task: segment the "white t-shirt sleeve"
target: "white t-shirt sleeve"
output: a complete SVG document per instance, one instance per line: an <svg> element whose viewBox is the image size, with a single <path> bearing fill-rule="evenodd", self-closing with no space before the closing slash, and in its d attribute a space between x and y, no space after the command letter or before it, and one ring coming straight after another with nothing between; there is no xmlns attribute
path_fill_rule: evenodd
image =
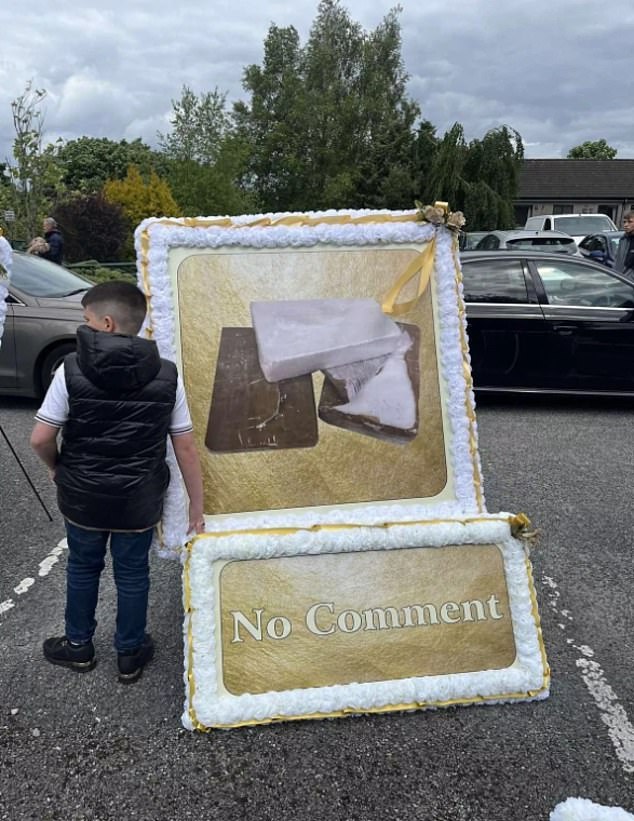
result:
<svg viewBox="0 0 634 821"><path fill-rule="evenodd" d="M175 404L171 416L169 430L170 435L175 436L184 434L193 431L193 426L183 384L180 375L178 378Z"/></svg>
<svg viewBox="0 0 634 821"><path fill-rule="evenodd" d="M36 414L35 419L40 422L60 428L64 425L68 418L69 412L69 403L63 362L55 372L42 404Z"/></svg>
<svg viewBox="0 0 634 821"><path fill-rule="evenodd" d="M57 427L63 427L69 416L69 400L67 391L63 363L56 371L42 404L35 416L36 420ZM192 431L193 427L190 412L188 406L183 383L179 375L178 379L175 404L170 418L169 431L170 435L181 435Z"/></svg>

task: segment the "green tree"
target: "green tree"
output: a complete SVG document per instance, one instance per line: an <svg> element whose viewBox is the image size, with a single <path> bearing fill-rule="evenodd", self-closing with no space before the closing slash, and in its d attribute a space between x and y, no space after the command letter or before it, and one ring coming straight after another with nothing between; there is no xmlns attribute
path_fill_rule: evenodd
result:
<svg viewBox="0 0 634 821"><path fill-rule="evenodd" d="M352 203L363 171L355 161L359 156L355 142L360 136L359 104L362 93L362 65L364 58L364 34L360 25L352 21L347 11L334 0L321 0L302 55L303 90L308 114L304 121L305 133L302 140L306 154L303 192L305 207L341 207Z"/></svg>
<svg viewBox="0 0 634 821"><path fill-rule="evenodd" d="M13 156L15 164L8 163L9 178L12 190L11 200L16 214L16 233L23 233L28 239L41 232L39 222L50 209L60 185L59 169L49 156L43 152L42 147L44 118L41 106L46 96L46 91L42 89L35 89L29 80L24 92L11 103L12 118L16 136L13 145Z"/></svg>
<svg viewBox="0 0 634 821"><path fill-rule="evenodd" d="M455 123L438 142L429 172L429 177L424 189L424 198L426 202L432 203L438 200L448 202L452 210L463 209L468 186L464 172L467 155L467 147L464 137L464 130L461 124Z"/></svg>
<svg viewBox="0 0 634 821"><path fill-rule="evenodd" d="M567 155L568 159L602 159L610 160L615 158L617 154L617 150L608 145L605 139L601 139L594 141L586 141L570 149Z"/></svg>
<svg viewBox="0 0 634 821"><path fill-rule="evenodd" d="M167 163L166 176L172 191L180 206L180 212L186 216L221 214L235 214L250 209L251 198L240 188L240 181L245 168L247 153L244 141L235 134L232 118L226 110L226 96L217 90L197 95L184 85L181 97L178 101L172 100L173 112L171 120L172 130L166 134L158 134L162 153Z"/></svg>
<svg viewBox="0 0 634 821"><path fill-rule="evenodd" d="M390 12L379 27L368 35L336 0L321 0L305 47L301 47L296 29L271 26L264 44L263 66L250 65L244 72L243 86L251 95L250 104L235 107L238 126L251 143L250 181L264 210L299 210L335 207L394 206L411 205L415 184L416 139L413 128L419 109L405 94L406 76L402 67L400 29L396 12Z"/></svg>
<svg viewBox="0 0 634 821"><path fill-rule="evenodd" d="M165 156L172 160L181 161L193 161L205 165L211 165L216 162L222 142L230 127L230 118L225 108L226 96L217 89L197 95L187 86L183 85L181 99L172 101L173 114L170 121L172 128L167 134L158 133L159 144Z"/></svg>
<svg viewBox="0 0 634 821"><path fill-rule="evenodd" d="M517 196L523 151L523 145L519 133L506 126L491 130L480 140L475 139L466 144L462 125L455 123L434 148L427 184L423 188L425 201L432 203L437 200L447 201L453 210L463 210L467 220L467 230L488 230L512 227L514 223L514 202Z"/></svg>
<svg viewBox="0 0 634 821"><path fill-rule="evenodd" d="M241 102L234 105L234 116L239 133L250 147L250 157L247 172L248 183L259 200L260 207L266 210L291 210L298 207L302 195L305 166L307 103L304 95L300 64L301 54L298 34L294 27L280 28L272 24L264 44L264 59L262 67L251 65L244 70L243 87L251 93L250 107Z"/></svg>
<svg viewBox="0 0 634 821"><path fill-rule="evenodd" d="M153 169L161 176L165 176L166 162L164 157L142 142L140 138L130 141L114 141L110 139L84 136L74 140L48 147L46 150L59 165L62 171L62 180L68 191L92 194L101 191L107 180L120 180L124 178L130 165L138 167L142 175L148 176Z"/></svg>
<svg viewBox="0 0 634 821"><path fill-rule="evenodd" d="M469 221L469 230L487 230L511 228L515 225L514 205L519 189L519 179L524 152L521 137L517 131L506 126L487 131L482 140L473 140L469 143L464 170L467 185L464 201L461 205Z"/></svg>
<svg viewBox="0 0 634 821"><path fill-rule="evenodd" d="M417 137L415 126L420 113L419 106L406 95L407 77L401 55L401 33L396 11L391 10L374 32L365 37L361 81L363 103L359 109L361 123L360 134L366 137L361 147L361 178L359 187L360 205L370 207L409 208L416 194L416 181Z"/></svg>

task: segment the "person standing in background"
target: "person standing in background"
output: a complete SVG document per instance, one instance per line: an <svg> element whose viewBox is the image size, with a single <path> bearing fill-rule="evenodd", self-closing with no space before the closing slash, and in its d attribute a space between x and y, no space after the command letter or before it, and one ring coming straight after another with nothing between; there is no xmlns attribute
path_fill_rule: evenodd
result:
<svg viewBox="0 0 634 821"><path fill-rule="evenodd" d="M615 258L614 266L614 270L622 274L634 282L634 207L629 212L624 213L623 222L624 234L619 241Z"/></svg>
<svg viewBox="0 0 634 821"><path fill-rule="evenodd" d="M48 245L48 250L40 255L44 258L61 265L63 260L63 237L54 219L50 217L46 217L43 221L43 226L44 238Z"/></svg>

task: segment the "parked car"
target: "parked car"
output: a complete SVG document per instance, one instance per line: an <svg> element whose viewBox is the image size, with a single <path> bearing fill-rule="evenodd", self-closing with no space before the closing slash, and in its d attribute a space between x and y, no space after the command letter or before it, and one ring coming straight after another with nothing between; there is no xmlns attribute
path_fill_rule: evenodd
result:
<svg viewBox="0 0 634 821"><path fill-rule="evenodd" d="M476 245L475 250L488 250L526 249L538 251L559 252L573 254L579 253L577 246L572 236L556 231L531 231L519 229L517 230L497 230L485 234Z"/></svg>
<svg viewBox="0 0 634 821"><path fill-rule="evenodd" d="M624 231L605 231L598 233L590 234L578 243L580 254L586 257L613 268L619 241L624 234Z"/></svg>
<svg viewBox="0 0 634 821"><path fill-rule="evenodd" d="M473 251L461 253L464 294L466 303L471 361L475 388L484 391L505 391L620 395L634 393L634 284L602 265L579 257L530 251L486 252Z"/></svg>
<svg viewBox="0 0 634 821"><path fill-rule="evenodd" d="M565 214L536 216L527 218L524 228L532 230L553 230L562 232L571 236L578 242L590 233L617 230L617 226L606 214L590 213L581 214L567 213Z"/></svg>
<svg viewBox="0 0 634 821"><path fill-rule="evenodd" d="M461 231L459 237L459 246L460 250L474 250L479 242L488 232L484 231L470 232Z"/></svg>
<svg viewBox="0 0 634 821"><path fill-rule="evenodd" d="M0 343L0 393L20 396L37 397L42 395L50 383L53 373L67 354L75 350L75 335L77 326L83 322L82 296L93 284L61 266L38 257L14 251L11 280L8 284L7 311L2 339Z"/></svg>

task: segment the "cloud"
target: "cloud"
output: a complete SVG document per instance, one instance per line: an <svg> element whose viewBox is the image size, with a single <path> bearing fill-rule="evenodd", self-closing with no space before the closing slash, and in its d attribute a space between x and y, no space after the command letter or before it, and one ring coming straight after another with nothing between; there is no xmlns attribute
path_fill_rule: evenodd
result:
<svg viewBox="0 0 634 821"><path fill-rule="evenodd" d="M106 136L115 139L139 137L154 144L157 131L166 131L172 100L179 98L184 84L198 93L216 88L227 93L229 101L245 97L241 79L246 65L262 63L264 42L270 25L296 27L304 44L317 12L317 0L273 0L266 4L240 4L232 0L215 0L213 7L184 0L177 5L160 0L110 0L107 6L59 0L53 7L41 0L32 0L27 6L3 2L0 13L3 42L0 67L0 159L9 153L13 137L9 106L30 80L47 91L45 123L48 137ZM518 130L524 139L528 156L565 156L569 148L583 141L604 138L619 151L618 157L634 157L634 137L631 133L634 104L621 79L631 76L630 55L634 9L586 0L507 0L503 7L484 0L467 0L455 9L443 0L427 0L423 3L407 3L400 13L403 63L410 77L408 91L440 135L456 121L463 123L467 138L481 137L486 130L504 123ZM371 32L394 5L391 0L341 0L352 19Z"/></svg>

